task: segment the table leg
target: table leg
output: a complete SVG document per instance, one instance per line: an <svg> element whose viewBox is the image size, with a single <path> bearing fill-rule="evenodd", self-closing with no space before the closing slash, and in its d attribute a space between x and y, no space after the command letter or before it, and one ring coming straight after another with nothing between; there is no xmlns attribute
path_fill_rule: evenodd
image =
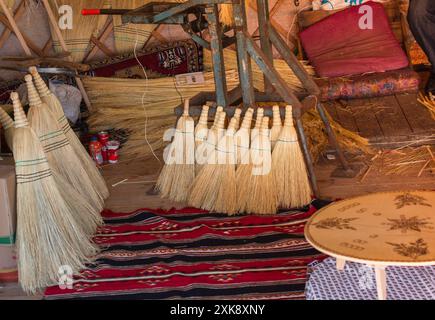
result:
<svg viewBox="0 0 435 320"><path fill-rule="evenodd" d="M346 261L343 259L341 259L337 258L336 261L336 267L338 271L343 271L345 266Z"/></svg>
<svg viewBox="0 0 435 320"><path fill-rule="evenodd" d="M378 300L386 300L387 298L386 276L386 272L385 267L381 266L375 266L375 273L377 290L378 296Z"/></svg>

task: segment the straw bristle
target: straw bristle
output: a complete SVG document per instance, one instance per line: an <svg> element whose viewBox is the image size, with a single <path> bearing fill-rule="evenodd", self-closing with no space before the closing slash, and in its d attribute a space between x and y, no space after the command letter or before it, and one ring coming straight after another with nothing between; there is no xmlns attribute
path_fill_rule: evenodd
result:
<svg viewBox="0 0 435 320"><path fill-rule="evenodd" d="M214 211L227 214L232 215L237 213L236 179L236 148L234 140L235 129L238 121L237 117L233 117L231 120L225 135L218 143L216 148L217 156L217 164L213 167L215 176L215 179L219 179L219 183L217 186L217 197L212 209Z"/></svg>
<svg viewBox="0 0 435 320"><path fill-rule="evenodd" d="M0 106L0 122L4 130L5 139L8 146L12 151L13 134L15 129L14 126L14 122L10 116Z"/></svg>
<svg viewBox="0 0 435 320"><path fill-rule="evenodd" d="M90 179L88 174L79 158L70 145L68 140L64 133L59 126L57 120L45 104L41 102L37 105L31 105L28 114L29 121L33 129L39 138L47 155L50 166L65 178L77 192L78 192L97 210L103 210L103 198L99 195ZM33 84L26 81L29 89L34 88Z"/></svg>
<svg viewBox="0 0 435 320"><path fill-rule="evenodd" d="M97 251L96 246L90 242L89 235L85 232L77 221L77 218L65 201L56 184L41 144L33 131L24 122L25 115L20 104L15 100L14 107L15 115L18 119L18 126L15 131L13 142L13 152L16 165L17 187L17 242L19 279L22 287L27 293L33 293L47 286L52 285L58 282L58 271L61 266L68 266L73 273L77 273L90 259Z"/></svg>
<svg viewBox="0 0 435 320"><path fill-rule="evenodd" d="M18 93L14 92L12 92L10 96L11 99L13 103L14 113L14 122L15 128L28 127L29 123L27 118L22 108Z"/></svg>
<svg viewBox="0 0 435 320"><path fill-rule="evenodd" d="M298 208L306 205L311 202L311 191L304 158L299 145L296 131L293 124L292 110L291 106L286 106L286 116L284 126L279 137L272 154L272 168L274 179L278 192L278 202L280 207L285 208Z"/></svg>
<svg viewBox="0 0 435 320"><path fill-rule="evenodd" d="M234 24L233 17L233 8L231 4L221 4L220 7L219 17L219 21L224 25L228 26L232 26Z"/></svg>

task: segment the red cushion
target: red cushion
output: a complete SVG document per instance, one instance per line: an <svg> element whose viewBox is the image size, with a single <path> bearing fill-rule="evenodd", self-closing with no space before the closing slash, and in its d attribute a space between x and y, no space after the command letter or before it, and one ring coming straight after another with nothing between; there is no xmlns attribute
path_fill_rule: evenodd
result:
<svg viewBox="0 0 435 320"><path fill-rule="evenodd" d="M380 72L399 69L408 66L408 59L394 35L390 27L388 19L382 4L370 1L360 6L354 6L334 14L309 27L300 33L300 38L304 49L310 61L319 76L326 77L344 76L372 72ZM358 11L361 6L371 6L373 13L373 29L360 29L359 22L363 15Z"/></svg>

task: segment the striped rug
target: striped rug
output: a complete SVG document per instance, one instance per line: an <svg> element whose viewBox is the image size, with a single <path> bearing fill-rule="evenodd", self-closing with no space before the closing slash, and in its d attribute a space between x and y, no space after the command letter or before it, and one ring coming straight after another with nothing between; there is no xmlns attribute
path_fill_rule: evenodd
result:
<svg viewBox="0 0 435 320"><path fill-rule="evenodd" d="M277 215L265 216L239 216L231 217L210 213L196 209L188 209L167 211L142 209L131 213L116 213L109 211L103 212L106 224L95 237L95 241L104 249L98 256L96 262L74 279L72 287L64 289L54 286L47 289L45 293L45 299L73 298L86 299L297 299L303 299L307 274L307 265L314 261L326 258L307 243L303 235L305 222L315 211L326 203L316 200L304 210L281 212Z"/></svg>

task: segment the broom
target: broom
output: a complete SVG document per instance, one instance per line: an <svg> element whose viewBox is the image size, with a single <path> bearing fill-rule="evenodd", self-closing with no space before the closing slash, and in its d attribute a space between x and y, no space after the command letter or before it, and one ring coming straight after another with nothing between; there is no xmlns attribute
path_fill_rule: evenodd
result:
<svg viewBox="0 0 435 320"><path fill-rule="evenodd" d="M235 131L239 130L240 126L240 121L242 110L239 108L238 108L235 110L234 117L236 121L235 124Z"/></svg>
<svg viewBox="0 0 435 320"><path fill-rule="evenodd" d="M251 161L253 165L253 169L248 184L248 190L246 208L246 212L257 214L275 214L277 211L277 192L271 169L272 164L271 157L271 149L269 123L269 117L264 117L262 121L262 125L259 132L252 142L250 151L251 153Z"/></svg>
<svg viewBox="0 0 435 320"><path fill-rule="evenodd" d="M93 256L97 251L96 247L89 241L88 237L76 220L75 216L66 203L54 179L42 146L34 132L30 127L20 103L18 93L12 93L11 97L14 105L15 129L12 143L16 169L17 188L16 192L17 202L17 241L16 246L19 258L18 263L19 280L23 289L28 293L34 293L38 290L58 282L59 278L58 269L65 265L70 266L74 273L79 271L85 263L91 261L87 257Z"/></svg>
<svg viewBox="0 0 435 320"><path fill-rule="evenodd" d="M206 143L204 143L207 147L204 154L207 156L207 160L203 167L195 179L188 200L188 204L193 207L202 208L210 210L212 209L217 197L218 182L215 176L213 175L214 171L213 167L217 165L216 148L218 141L224 136L224 125L226 116L226 112L220 112L215 114L217 118L216 123L209 132Z"/></svg>
<svg viewBox="0 0 435 320"><path fill-rule="evenodd" d="M12 141L14 129L14 123L10 116L2 109L4 108L0 108L0 123L1 123L4 130L4 131L6 142L10 150L11 149L12 151Z"/></svg>
<svg viewBox="0 0 435 320"><path fill-rule="evenodd" d="M28 91L29 107L28 117L32 128L38 136L44 148L51 168L63 176L68 183L89 203L97 210L102 211L104 200L99 195L76 154L70 145L65 135L59 126L55 116L41 100L33 84L31 75L26 75L25 79Z"/></svg>
<svg viewBox="0 0 435 320"><path fill-rule="evenodd" d="M95 163L91 158L75 133L71 128L65 115L61 104L57 97L51 92L37 71L36 67L30 67L29 70L32 75L41 99L47 105L50 110L58 120L60 126L64 132L70 144L89 176L95 188L103 199L107 199L109 196L109 192L105 182Z"/></svg>
<svg viewBox="0 0 435 320"><path fill-rule="evenodd" d="M206 163L210 154L214 149L220 137L224 134L222 127L219 131L217 126L219 121L220 113L223 112L223 107L218 106L216 110L214 121L212 126L207 133L207 137L204 142L198 145L195 152L196 168L197 175Z"/></svg>
<svg viewBox="0 0 435 320"><path fill-rule="evenodd" d="M292 107L287 105L285 119L283 128L273 151L272 158L272 168L274 179L278 192L278 205L283 208L298 208L306 205L311 202L311 191L304 158L299 145L297 133L293 124Z"/></svg>
<svg viewBox="0 0 435 320"><path fill-rule="evenodd" d="M235 134L236 154L237 163L239 166L243 164L249 164L250 133L253 113L254 112L252 108L248 108L246 112L240 128Z"/></svg>
<svg viewBox="0 0 435 320"><path fill-rule="evenodd" d="M172 158L166 158L163 175L159 176L157 183L157 189L160 190L163 197L167 197L171 200L178 202L182 202L186 201L192 184L195 178L195 146L194 125L194 121L189 114L189 99L186 99L184 103L184 112L178 121L173 141L171 145L169 156Z"/></svg>
<svg viewBox="0 0 435 320"><path fill-rule="evenodd" d="M197 150L200 149L202 144L206 141L209 129L207 124L208 120L208 116L209 106L205 105L204 105L202 109L202 110L198 123L195 128L195 149L196 153L200 151ZM195 166L195 171L197 175L202 167L202 166L198 164Z"/></svg>
<svg viewBox="0 0 435 320"><path fill-rule="evenodd" d="M273 108L273 122L270 135L271 137L271 143L272 151L274 147L282 129L282 122L280 114L280 110L278 105L274 105Z"/></svg>
<svg viewBox="0 0 435 320"><path fill-rule="evenodd" d="M212 209L213 211L220 212L232 215L237 213L236 179L236 147L234 139L238 117L234 116L231 120L224 136L218 143L216 148L217 164L213 166L213 175L217 182L217 197Z"/></svg>
<svg viewBox="0 0 435 320"><path fill-rule="evenodd" d="M243 131L236 133L236 140L239 164L236 171L237 196L238 212L246 212L249 199L249 187L252 176L253 165L250 152L250 145L258 134L261 127L264 110L262 108L258 108L256 118L255 126L251 131L250 128L253 114L246 113L244 121L246 120L245 126L242 125Z"/></svg>

